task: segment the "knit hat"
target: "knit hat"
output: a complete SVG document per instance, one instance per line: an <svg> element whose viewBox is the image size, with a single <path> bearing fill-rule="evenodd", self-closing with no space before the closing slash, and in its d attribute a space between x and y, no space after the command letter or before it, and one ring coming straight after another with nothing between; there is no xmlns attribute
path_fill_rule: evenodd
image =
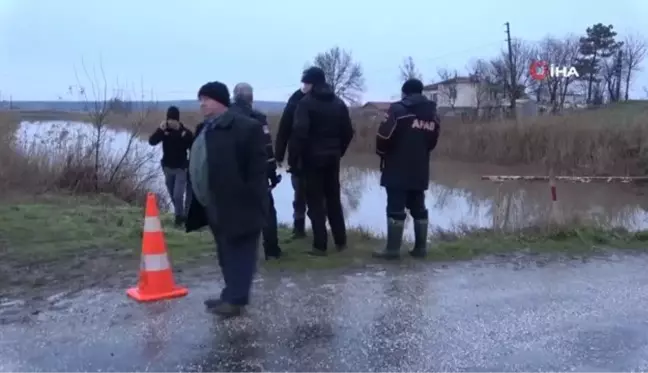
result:
<svg viewBox="0 0 648 373"><path fill-rule="evenodd" d="M227 86L223 83L216 81L206 83L200 88L198 92L198 97L206 97L214 100L228 107L230 106L230 94Z"/></svg>
<svg viewBox="0 0 648 373"><path fill-rule="evenodd" d="M316 85L318 84L322 84L326 83L326 79L324 71L318 67L314 66L307 69L303 71L301 82L303 83Z"/></svg>
<svg viewBox="0 0 648 373"><path fill-rule="evenodd" d="M424 86L422 82L418 79L408 79L402 86L401 91L404 95L421 94L422 94Z"/></svg>
<svg viewBox="0 0 648 373"><path fill-rule="evenodd" d="M180 119L180 114L179 109L175 106L170 106L167 110L166 119L169 120L174 120L179 121Z"/></svg>

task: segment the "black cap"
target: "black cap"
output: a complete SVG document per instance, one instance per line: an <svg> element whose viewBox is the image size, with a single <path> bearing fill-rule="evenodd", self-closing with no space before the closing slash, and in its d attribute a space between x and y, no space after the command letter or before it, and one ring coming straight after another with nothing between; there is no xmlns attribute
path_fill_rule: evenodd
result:
<svg viewBox="0 0 648 373"><path fill-rule="evenodd" d="M301 82L303 83L316 85L317 84L322 84L326 83L326 79L324 71L318 67L314 66L304 70L302 75Z"/></svg>
<svg viewBox="0 0 648 373"><path fill-rule="evenodd" d="M421 94L422 94L424 86L421 80L417 79L408 79L402 86L401 90L404 95Z"/></svg>
<svg viewBox="0 0 648 373"><path fill-rule="evenodd" d="M199 90L198 93L198 97L207 97L216 101L228 107L230 106L230 94L227 86L223 83L216 81L205 83Z"/></svg>
<svg viewBox="0 0 648 373"><path fill-rule="evenodd" d="M166 116L167 120L174 120L179 121L180 119L180 114L179 109L175 106L171 106L167 109L167 113Z"/></svg>

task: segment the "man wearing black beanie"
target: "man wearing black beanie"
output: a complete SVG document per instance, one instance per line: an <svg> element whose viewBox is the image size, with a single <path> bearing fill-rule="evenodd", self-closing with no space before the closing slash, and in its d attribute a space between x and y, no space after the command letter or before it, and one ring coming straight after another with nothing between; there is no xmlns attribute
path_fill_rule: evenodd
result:
<svg viewBox="0 0 648 373"><path fill-rule="evenodd" d="M328 220L335 245L339 251L345 250L347 242L346 227L342 208L339 173L341 159L345 154L354 135L354 131L348 108L344 101L337 96L330 85L326 81L325 72L320 68L315 66L305 70L302 76L303 90L306 94L296 105L294 116L293 132L289 141L289 161L292 171L303 181L309 218L312 226L313 238L312 248L308 253L315 256L327 256L328 236L326 226Z"/></svg>
<svg viewBox="0 0 648 373"><path fill-rule="evenodd" d="M167 111L166 118L155 132L149 137L149 144L155 146L162 142L162 150L163 154L161 162L165 179L165 183L174 208L176 226L181 226L185 218L185 193L187 181L188 152L193 140L193 135L191 131L184 126L180 119L180 113L178 108L174 106L170 106Z"/></svg>
<svg viewBox="0 0 648 373"><path fill-rule="evenodd" d="M427 99L422 93L424 85L419 79L409 79L402 86L402 99L390 105L386 118L379 126L376 138L376 152L381 158L381 185L387 190L387 205L386 212L388 225L386 247L375 251L373 257L389 259L399 259L406 216L405 208L408 209L414 221L415 241L413 249L409 252L412 257L425 257L427 249L428 213L425 204L425 192L428 188L429 182L430 153L436 146L439 137L440 123L436 109L436 103Z"/></svg>
<svg viewBox="0 0 648 373"><path fill-rule="evenodd" d="M294 115L298 102L305 96L304 87L297 89L289 98L280 118L275 143L275 157L279 168L284 160L289 141L292 134L294 119ZM307 208L303 178L300 179L298 170L294 167L294 157L289 156L288 165L289 167L287 171L291 174L291 183L293 190L293 226L292 239L298 239L306 237L305 225L306 213Z"/></svg>
<svg viewBox="0 0 648 373"><path fill-rule="evenodd" d="M262 127L254 120L228 109L230 105L230 94L226 85L219 82L210 82L201 87L198 93L201 111L206 119L199 125L191 150L189 170L193 194L186 225L187 233L208 225L216 242L218 258L225 284L219 298L207 299L205 303L207 309L225 317L240 315L244 307L248 304L253 277L256 271L257 251L262 230L265 225L268 209L268 185L266 165L267 161L265 135Z"/></svg>

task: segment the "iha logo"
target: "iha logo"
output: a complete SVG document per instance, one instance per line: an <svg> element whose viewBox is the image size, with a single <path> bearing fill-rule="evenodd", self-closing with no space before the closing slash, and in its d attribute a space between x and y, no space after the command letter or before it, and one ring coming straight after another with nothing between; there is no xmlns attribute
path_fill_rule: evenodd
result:
<svg viewBox="0 0 648 373"><path fill-rule="evenodd" d="M544 80L548 77L554 77L552 78L561 77L567 78L572 77L580 77L578 72L575 67L558 66L550 64L546 61L533 61L530 66L529 71L531 78L535 80Z"/></svg>

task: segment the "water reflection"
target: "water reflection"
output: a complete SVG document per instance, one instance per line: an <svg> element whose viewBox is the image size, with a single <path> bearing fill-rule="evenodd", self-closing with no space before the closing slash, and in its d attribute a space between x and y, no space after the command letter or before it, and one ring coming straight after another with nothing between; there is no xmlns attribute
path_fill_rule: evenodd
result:
<svg viewBox="0 0 648 373"><path fill-rule="evenodd" d="M488 172L484 166L474 166L453 162L434 162L432 166L432 180L426 195L426 204L430 214L430 222L433 228L452 229L458 226L516 228L547 218L551 207L549 187L542 183L512 183L497 184L479 179L480 175ZM565 220L575 216L593 220L608 225L623 226L629 229L648 228L648 217L642 207L643 199L627 187L596 184L560 184L558 188L559 209ZM374 167L378 166L375 157L357 157L349 160L341 172L343 202L348 224L355 227L362 227L376 233L384 233L386 200L385 190L379 186L379 173ZM46 136L53 144L60 136L61 127L71 133L90 133L91 129L83 123L44 122L39 123L23 122L17 134L19 139L25 143L38 136ZM292 190L288 175L284 175L284 180L274 191L279 221L289 224L292 220ZM149 169L159 170L160 148L151 148L146 142L139 140L135 146L135 151L147 154L153 152L154 156L149 158ZM108 131L110 139L107 146L114 152L122 151L127 146L128 134L123 132ZM408 222L406 234L412 238L412 223ZM162 188L163 182L160 171L159 183ZM513 173L510 169L500 173Z"/></svg>

